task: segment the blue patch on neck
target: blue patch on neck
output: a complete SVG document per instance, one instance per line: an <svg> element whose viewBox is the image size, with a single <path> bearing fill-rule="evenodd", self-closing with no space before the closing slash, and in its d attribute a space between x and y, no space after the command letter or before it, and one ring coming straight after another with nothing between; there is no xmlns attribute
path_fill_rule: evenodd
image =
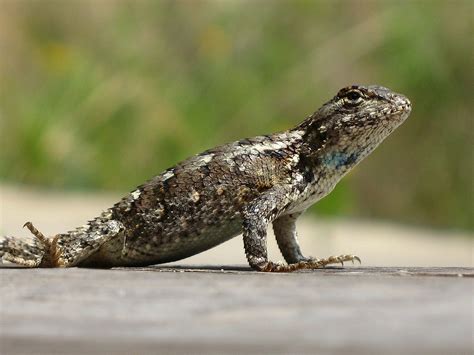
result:
<svg viewBox="0 0 474 355"><path fill-rule="evenodd" d="M359 154L353 153L334 152L326 154L321 160L321 163L327 167L339 169L350 165L356 162L358 155Z"/></svg>

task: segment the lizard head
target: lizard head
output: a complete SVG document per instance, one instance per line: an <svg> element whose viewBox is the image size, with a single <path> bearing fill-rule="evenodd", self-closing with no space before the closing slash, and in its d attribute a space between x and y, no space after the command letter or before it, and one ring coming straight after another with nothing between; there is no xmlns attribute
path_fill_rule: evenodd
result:
<svg viewBox="0 0 474 355"><path fill-rule="evenodd" d="M312 147L317 149L319 158L323 164L328 165L332 168L349 168L359 162L381 143L384 139L408 117L411 111L411 103L406 97L381 86L363 86L353 85L340 90L337 95L325 104L298 127L304 129L306 138Z"/></svg>

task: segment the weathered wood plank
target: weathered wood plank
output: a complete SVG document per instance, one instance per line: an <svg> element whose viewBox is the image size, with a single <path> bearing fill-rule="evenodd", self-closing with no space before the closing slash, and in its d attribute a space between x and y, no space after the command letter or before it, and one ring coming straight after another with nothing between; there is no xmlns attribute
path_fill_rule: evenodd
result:
<svg viewBox="0 0 474 355"><path fill-rule="evenodd" d="M225 267L223 273L220 267L186 266L173 268L162 266L148 268L103 270L93 269L0 269L1 286L0 349L1 354L27 353L62 354L144 353L219 354L223 353L278 354L292 353L309 354L320 353L343 354L472 354L473 280L474 269L470 268L385 268L360 267L334 268L291 274L265 274L251 271L245 266Z"/></svg>

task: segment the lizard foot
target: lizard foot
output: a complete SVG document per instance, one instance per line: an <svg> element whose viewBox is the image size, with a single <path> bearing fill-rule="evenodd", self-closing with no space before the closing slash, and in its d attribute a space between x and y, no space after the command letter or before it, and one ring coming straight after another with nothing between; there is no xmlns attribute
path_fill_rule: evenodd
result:
<svg viewBox="0 0 474 355"><path fill-rule="evenodd" d="M256 268L260 271L269 272L290 272L298 270L307 269L315 269L322 268L328 265L333 264L340 264L344 265L344 262L351 261L353 264L355 260L361 263L361 261L359 257L355 255L341 255L337 256L331 256L325 259L316 259L318 258L302 261L297 263L287 264L289 265L278 263L268 262Z"/></svg>
<svg viewBox="0 0 474 355"><path fill-rule="evenodd" d="M23 227L27 227L32 234L36 237L38 241L42 246L44 251L44 255L36 266L39 267L55 267L59 266L59 261L61 254L60 250L57 244L59 235L56 236L51 239L46 237L39 231L35 228L31 222L26 222Z"/></svg>

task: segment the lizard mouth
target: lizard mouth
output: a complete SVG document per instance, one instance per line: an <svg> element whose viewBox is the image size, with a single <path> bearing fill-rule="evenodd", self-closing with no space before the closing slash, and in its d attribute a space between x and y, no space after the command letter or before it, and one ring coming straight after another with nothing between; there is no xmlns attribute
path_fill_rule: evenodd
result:
<svg viewBox="0 0 474 355"><path fill-rule="evenodd" d="M402 95L396 95L392 100L392 104L388 107L386 107L379 112L378 113L378 117L382 120L384 127L385 125L392 126L394 123L396 127L405 121L411 113L412 107L411 103L408 98ZM376 120L373 125L379 125Z"/></svg>
<svg viewBox="0 0 474 355"><path fill-rule="evenodd" d="M404 114L405 118L409 115L412 109L412 106L410 100L406 97L402 95L397 95L395 98L395 105L396 107L395 112L399 113Z"/></svg>

